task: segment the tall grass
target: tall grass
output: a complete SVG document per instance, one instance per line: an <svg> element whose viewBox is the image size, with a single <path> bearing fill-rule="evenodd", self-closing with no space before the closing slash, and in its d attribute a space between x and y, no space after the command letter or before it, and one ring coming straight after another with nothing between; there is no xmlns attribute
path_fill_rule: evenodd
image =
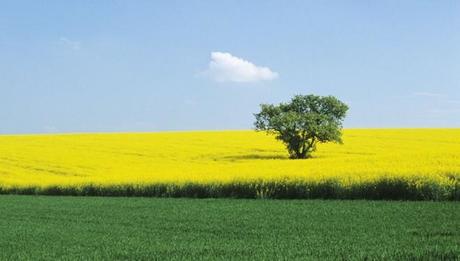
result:
<svg viewBox="0 0 460 261"><path fill-rule="evenodd" d="M410 180L398 179L382 179L377 181L348 185L344 185L336 180L328 180L316 182L283 180L275 181L267 181L261 180L249 182L211 183L203 184L190 182L181 184L177 183L99 185L95 184L89 184L77 186L47 186L43 187L37 186L0 188L0 194L47 195L92 196L114 196L137 197L180 197L203 198L238 198L261 199L360 199L383 200L460 200L460 180L454 180L449 184L442 185L432 182L425 182L421 180L414 182Z"/></svg>

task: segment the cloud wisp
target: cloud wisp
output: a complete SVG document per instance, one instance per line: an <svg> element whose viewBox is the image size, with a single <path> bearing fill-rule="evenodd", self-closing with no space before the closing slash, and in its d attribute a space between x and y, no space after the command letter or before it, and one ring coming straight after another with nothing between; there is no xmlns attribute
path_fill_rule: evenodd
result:
<svg viewBox="0 0 460 261"><path fill-rule="evenodd" d="M450 99L451 96L442 93L428 92L415 92L411 95L422 97L421 98L431 102L425 105L424 112L432 117L441 118L451 116L452 114L456 114L460 113L460 100Z"/></svg>
<svg viewBox="0 0 460 261"><path fill-rule="evenodd" d="M269 81L278 78L278 73L272 71L270 68L266 67L258 66L248 61L238 57L231 55L233 54L222 52L211 52L211 60L208 69L203 73L207 76L218 82L250 82Z"/></svg>
<svg viewBox="0 0 460 261"><path fill-rule="evenodd" d="M81 46L80 42L71 40L65 37L61 37L59 40L59 42L60 44L68 47L74 50L80 50Z"/></svg>
<svg viewBox="0 0 460 261"><path fill-rule="evenodd" d="M425 92L416 92L412 94L416 96L429 97L444 97L445 95L439 93Z"/></svg>

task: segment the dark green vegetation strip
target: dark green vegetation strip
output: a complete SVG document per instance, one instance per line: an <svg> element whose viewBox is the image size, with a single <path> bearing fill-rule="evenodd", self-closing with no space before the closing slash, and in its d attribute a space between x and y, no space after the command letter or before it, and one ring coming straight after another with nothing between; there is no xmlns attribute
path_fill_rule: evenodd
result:
<svg viewBox="0 0 460 261"><path fill-rule="evenodd" d="M144 184L140 185L132 184L98 186L90 184L77 187L73 186L30 187L6 188L0 187L0 194L41 195L99 196L129 196L152 197L180 197L203 198L259 198L282 199L355 199L390 200L460 200L460 179L458 175L450 175L447 182L441 184L421 178L382 178L372 182L344 185L335 180L327 180L319 182L308 182L300 180L292 180L266 181L262 180L247 182L214 183L204 184L196 183L174 184Z"/></svg>
<svg viewBox="0 0 460 261"><path fill-rule="evenodd" d="M395 260L416 259L451 260L460 259L460 204L456 202L420 202L284 200L187 199L77 197L10 196L0 196L0 259L7 260L41 259L127 260L202 259L243 259L247 260L300 259L380 259Z"/></svg>

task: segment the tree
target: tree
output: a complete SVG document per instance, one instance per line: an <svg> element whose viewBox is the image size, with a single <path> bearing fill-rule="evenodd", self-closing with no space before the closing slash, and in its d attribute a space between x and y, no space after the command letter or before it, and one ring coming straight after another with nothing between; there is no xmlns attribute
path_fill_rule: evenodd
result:
<svg viewBox="0 0 460 261"><path fill-rule="evenodd" d="M301 95L297 95L292 98L290 103L280 103L279 105L265 104L261 104L261 111L254 115L256 119L254 124L257 131L265 131L270 134L274 134L278 140L282 141L286 146L291 158L296 159L303 159L311 157L311 153L316 150L317 143L333 142L338 143L342 143L341 133L342 127L342 122L346 115L348 109L347 105L336 98L331 96Z"/></svg>

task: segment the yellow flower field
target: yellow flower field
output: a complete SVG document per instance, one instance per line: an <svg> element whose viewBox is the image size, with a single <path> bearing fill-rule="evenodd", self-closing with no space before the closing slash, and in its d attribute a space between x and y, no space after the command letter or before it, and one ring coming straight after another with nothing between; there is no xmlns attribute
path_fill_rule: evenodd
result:
<svg viewBox="0 0 460 261"><path fill-rule="evenodd" d="M409 190L430 190L422 196L431 199L456 199L458 195L457 189L460 176L460 129L349 129L344 131L344 144L320 144L312 159L302 160L289 160L283 144L266 134L253 131L219 131L104 134L24 135L0 135L0 193L45 193L50 187L56 193L80 194L79 189L89 186L99 189L99 194L107 194L103 188L120 189L127 185L132 191L159 184L173 187L163 189L162 195L171 195L169 191L190 184L203 190L212 185L214 192L221 186L232 184L228 189L248 186L254 190L256 194L276 197L276 193L284 187L306 186L304 194L311 190L312 184L334 183L333 190L342 189L349 197L366 198L383 182L391 191L405 185ZM350 196L346 188L362 190L355 196ZM196 191L179 195L196 196ZM297 197L312 197L296 193ZM235 197L238 193L226 192Z"/></svg>

